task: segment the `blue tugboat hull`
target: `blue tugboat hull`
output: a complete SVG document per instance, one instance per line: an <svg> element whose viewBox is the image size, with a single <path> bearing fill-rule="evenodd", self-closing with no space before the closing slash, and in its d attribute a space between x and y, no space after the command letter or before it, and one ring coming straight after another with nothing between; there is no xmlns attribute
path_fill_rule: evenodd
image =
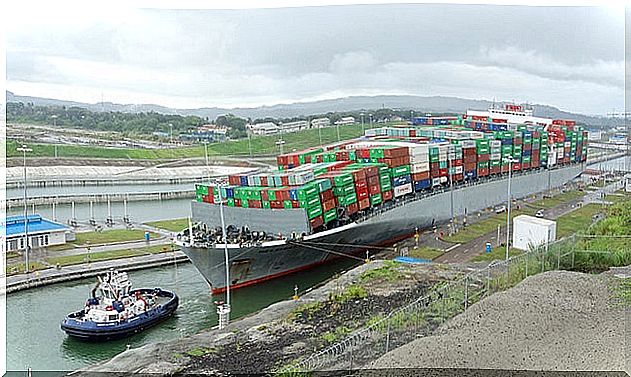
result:
<svg viewBox="0 0 631 377"><path fill-rule="evenodd" d="M72 314L83 314L82 311L68 315L61 323L61 329L66 332L69 336L86 341L106 341L124 338L138 333L155 325L172 316L179 305L179 298L175 293L167 291L161 291L161 294L170 298L167 302L134 317L128 320L102 323L97 323L90 321L83 321L72 318ZM152 291L152 289L138 289L134 291L147 292Z"/></svg>

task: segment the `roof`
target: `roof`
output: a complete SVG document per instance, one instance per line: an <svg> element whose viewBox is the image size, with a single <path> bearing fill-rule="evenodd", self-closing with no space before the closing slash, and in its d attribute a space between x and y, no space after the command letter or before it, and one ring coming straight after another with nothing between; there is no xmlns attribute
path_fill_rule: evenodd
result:
<svg viewBox="0 0 631 377"><path fill-rule="evenodd" d="M545 226L547 227L551 225L556 224L556 221L554 221L542 218L539 218L527 215L518 215L520 216L516 216L513 220L513 223L518 222L520 221L538 225Z"/></svg>
<svg viewBox="0 0 631 377"><path fill-rule="evenodd" d="M36 214L27 216L28 222L28 233L31 234L54 231L64 231L70 228L62 224L45 219ZM23 235L25 226L24 216L11 216L6 218L5 222L0 225L0 230L4 235L5 231L7 237L19 235Z"/></svg>

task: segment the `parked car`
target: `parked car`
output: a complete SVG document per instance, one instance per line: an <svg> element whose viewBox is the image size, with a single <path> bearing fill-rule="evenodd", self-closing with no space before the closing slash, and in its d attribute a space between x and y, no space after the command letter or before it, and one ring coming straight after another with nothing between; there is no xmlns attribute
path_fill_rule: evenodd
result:
<svg viewBox="0 0 631 377"><path fill-rule="evenodd" d="M535 217L539 218L543 218L544 216L544 212L543 210L539 210L535 213Z"/></svg>
<svg viewBox="0 0 631 377"><path fill-rule="evenodd" d="M500 205L502 206L497 206L495 207L495 211L497 214L505 212L507 209L505 205Z"/></svg>

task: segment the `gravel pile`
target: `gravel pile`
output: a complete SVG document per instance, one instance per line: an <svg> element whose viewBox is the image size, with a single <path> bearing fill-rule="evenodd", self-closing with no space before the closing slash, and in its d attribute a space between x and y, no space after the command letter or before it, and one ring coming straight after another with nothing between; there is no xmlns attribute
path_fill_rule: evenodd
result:
<svg viewBox="0 0 631 377"><path fill-rule="evenodd" d="M456 317L440 328L434 336L422 338L392 351L375 361L368 368L468 368L478 369L623 371L629 355L625 355L625 344L631 343L631 329L624 326L631 323L629 319L631 311L613 303L608 286L613 277L592 275L561 271L554 271L530 277L514 288L502 293L495 294L471 307L464 313Z"/></svg>

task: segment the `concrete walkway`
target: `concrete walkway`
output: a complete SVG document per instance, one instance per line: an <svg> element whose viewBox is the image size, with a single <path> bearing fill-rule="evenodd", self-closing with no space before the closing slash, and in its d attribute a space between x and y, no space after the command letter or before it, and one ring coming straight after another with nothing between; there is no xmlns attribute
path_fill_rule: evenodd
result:
<svg viewBox="0 0 631 377"><path fill-rule="evenodd" d="M188 258L180 251L170 252L118 259L73 265L59 268L50 268L25 274L19 274L6 277L6 293L10 293L22 290L50 284L96 276L102 274L112 268L122 271L128 271L160 266L177 263L188 262Z"/></svg>

